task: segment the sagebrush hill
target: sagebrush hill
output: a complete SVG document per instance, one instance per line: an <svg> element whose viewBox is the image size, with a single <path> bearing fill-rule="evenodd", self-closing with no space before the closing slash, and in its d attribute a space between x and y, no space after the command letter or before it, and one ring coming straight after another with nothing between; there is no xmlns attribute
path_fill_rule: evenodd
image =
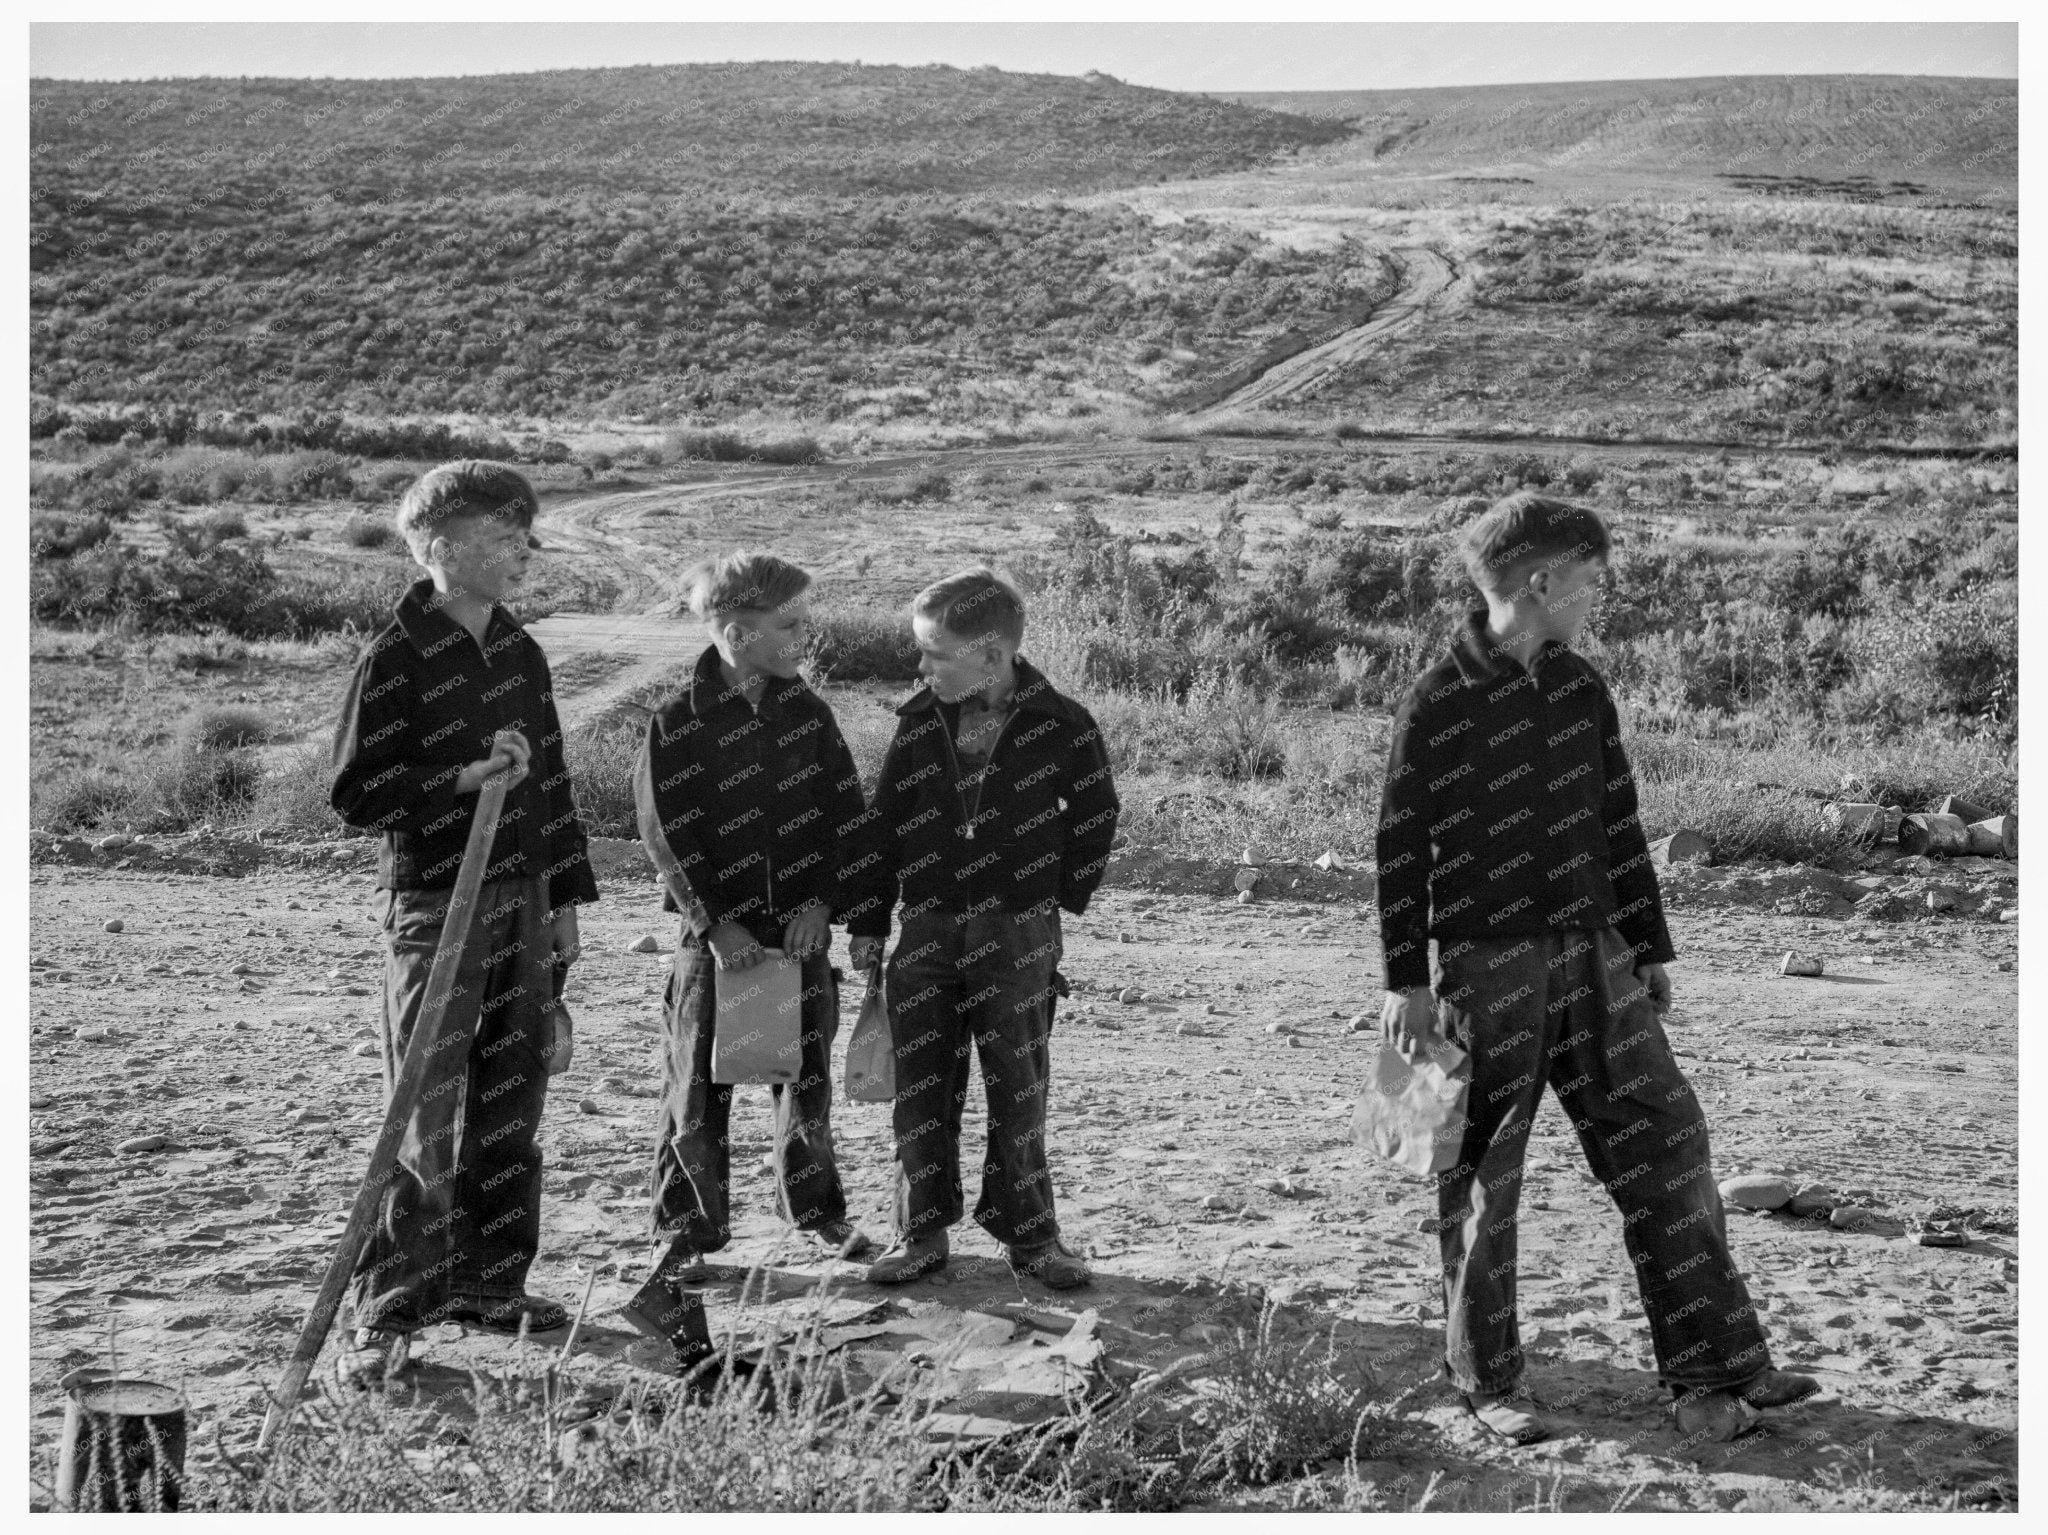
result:
<svg viewBox="0 0 2048 1535"><path fill-rule="evenodd" d="M1731 179L1759 177L1794 188L1828 182L1915 186L2012 184L2017 172L2017 82L1969 77L1830 75L1788 75L1547 83L1397 90L1218 93L1224 100L1346 125L1357 131L1356 150L1389 167L1511 170L1585 164L1646 170L1676 170Z"/></svg>
<svg viewBox="0 0 2048 1535"><path fill-rule="evenodd" d="M466 415L529 430L588 420L754 428L864 447L1033 437L1093 415L1133 423L1171 413L1307 336L1355 325L1404 288L1403 246L1426 245L1465 274L1460 302L1276 404L1277 412L1407 431L1953 448L2009 446L2017 424L2016 87L2007 80L1785 77L1266 95L1239 101L1136 88L1111 79L836 64L742 64L403 81L31 82L31 390L47 404L392 417Z"/></svg>

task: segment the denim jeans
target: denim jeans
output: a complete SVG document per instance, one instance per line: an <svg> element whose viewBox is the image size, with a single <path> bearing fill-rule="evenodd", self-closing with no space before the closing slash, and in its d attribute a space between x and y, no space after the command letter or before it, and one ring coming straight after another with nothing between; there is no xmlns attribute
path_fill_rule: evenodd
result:
<svg viewBox="0 0 2048 1535"><path fill-rule="evenodd" d="M535 878L486 882L481 891L443 1024L443 1048L431 1063L406 1128L379 1216L352 1276L351 1297L357 1325L410 1331L435 1321L453 1297L519 1297L538 1246L543 1163L536 1139L548 1082L546 1062L551 1042L551 959L546 880ZM394 1080L420 1013L451 893L445 890L381 892L387 953L384 997L385 1041Z"/></svg>
<svg viewBox="0 0 2048 1535"><path fill-rule="evenodd" d="M893 1112L897 1159L894 1220L899 1238L933 1238L962 1218L964 1206L959 1144L973 1051L978 1047L988 1115L987 1145L974 1220L1005 1245L1033 1246L1056 1238L1058 1229L1044 1142L1049 1080L1049 1040L1062 950L1058 914L994 910L972 916L938 911L906 916L888 967L887 986L897 1086Z"/></svg>
<svg viewBox="0 0 2048 1535"><path fill-rule="evenodd" d="M1647 989L1633 974L1634 954L1615 928L1438 941L1436 976L1440 1022L1473 1054L1468 1123L1458 1165L1438 1176L1440 1236L1447 1316L1446 1369L1460 1391L1511 1390L1524 1370L1516 1316L1516 1214L1528 1135L1547 1083L1577 1129L1588 1163L1618 1206L1662 1381L1675 1390L1725 1388L1749 1381L1772 1363L1761 1324L1727 1245L1723 1208L1710 1166L1706 1121L1672 1055Z"/></svg>
<svg viewBox="0 0 2048 1535"><path fill-rule="evenodd" d="M652 1225L657 1232L679 1232L694 1250L708 1254L730 1243L730 1107L735 1086L711 1081L711 1062L716 1004L714 955L699 939L685 933L678 947L664 1000L664 1087L652 1171ZM801 1230L814 1231L845 1217L846 1209L830 1133L831 1049L838 1025L837 985L828 958L822 954L803 960L799 981L802 989L800 1075L793 1085L771 1084L778 1214Z"/></svg>

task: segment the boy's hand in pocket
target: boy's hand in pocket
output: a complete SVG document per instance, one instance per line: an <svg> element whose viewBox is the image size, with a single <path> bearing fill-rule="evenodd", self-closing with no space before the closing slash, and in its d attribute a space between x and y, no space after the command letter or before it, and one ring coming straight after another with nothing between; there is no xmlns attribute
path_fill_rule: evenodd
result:
<svg viewBox="0 0 2048 1535"><path fill-rule="evenodd" d="M883 955L884 940L873 937L854 937L849 939L849 961L854 970L865 971L873 969L881 963Z"/></svg>

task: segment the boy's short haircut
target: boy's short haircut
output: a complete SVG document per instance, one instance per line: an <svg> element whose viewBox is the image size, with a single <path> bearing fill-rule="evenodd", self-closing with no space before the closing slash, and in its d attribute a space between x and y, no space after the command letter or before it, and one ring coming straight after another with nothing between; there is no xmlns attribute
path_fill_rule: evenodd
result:
<svg viewBox="0 0 2048 1535"><path fill-rule="evenodd" d="M1535 570L1552 568L1582 560L1607 560L1611 549L1610 534L1599 516L1590 509L1524 489L1496 502L1466 530L1459 548L1468 576L1484 593L1506 597L1517 591Z"/></svg>
<svg viewBox="0 0 2048 1535"><path fill-rule="evenodd" d="M932 621L939 629L972 645L998 638L1014 648L1022 645L1025 623L1025 605L1018 588L985 566L953 574L927 587L912 600L912 615Z"/></svg>
<svg viewBox="0 0 2048 1535"><path fill-rule="evenodd" d="M700 618L715 619L738 612L775 610L803 595L813 583L810 574L794 564L771 554L758 554L742 550L702 560L683 574L689 610Z"/></svg>
<svg viewBox="0 0 2048 1535"><path fill-rule="evenodd" d="M396 513L397 527L415 558L423 562L432 539L454 521L474 519L501 521L530 530L537 514L537 498L529 481L512 466L485 460L467 459L442 464L421 475L403 494Z"/></svg>

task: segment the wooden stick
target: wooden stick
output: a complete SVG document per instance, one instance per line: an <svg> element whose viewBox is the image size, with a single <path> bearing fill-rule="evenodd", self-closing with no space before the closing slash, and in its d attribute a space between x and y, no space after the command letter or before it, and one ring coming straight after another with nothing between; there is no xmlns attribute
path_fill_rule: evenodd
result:
<svg viewBox="0 0 2048 1535"><path fill-rule="evenodd" d="M291 1415L331 1328L359 1257L379 1217L382 1202L410 1116L436 1054L508 786L502 772L487 779L481 791L428 978L426 994L387 1105L383 1126L334 1254L280 1384L272 1394L257 1446L263 1450Z"/></svg>

